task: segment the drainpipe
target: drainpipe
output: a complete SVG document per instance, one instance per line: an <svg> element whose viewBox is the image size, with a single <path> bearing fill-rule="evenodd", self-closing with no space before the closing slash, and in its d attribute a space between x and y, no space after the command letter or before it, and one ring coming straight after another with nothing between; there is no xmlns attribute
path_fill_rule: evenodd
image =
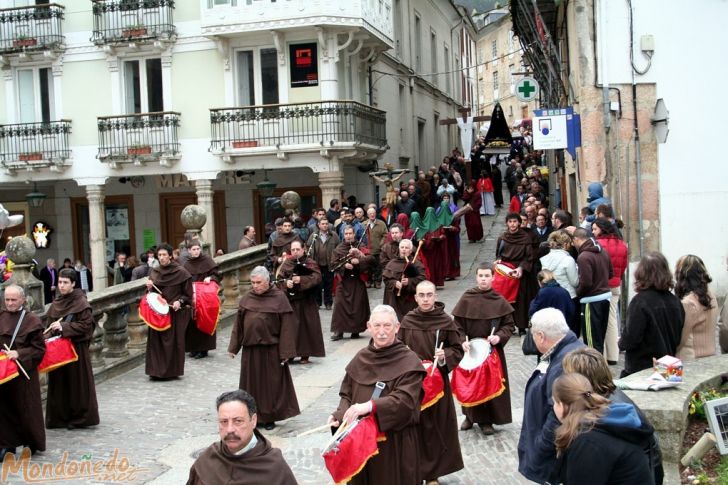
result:
<svg viewBox="0 0 728 485"><path fill-rule="evenodd" d="M636 182L638 221L639 241L639 254L640 260L643 255L644 251L643 209L642 204L641 175L641 160L640 139L638 123L637 108L637 102L636 97L637 93L636 84L633 70L632 77L632 91L633 119L636 167Z"/></svg>

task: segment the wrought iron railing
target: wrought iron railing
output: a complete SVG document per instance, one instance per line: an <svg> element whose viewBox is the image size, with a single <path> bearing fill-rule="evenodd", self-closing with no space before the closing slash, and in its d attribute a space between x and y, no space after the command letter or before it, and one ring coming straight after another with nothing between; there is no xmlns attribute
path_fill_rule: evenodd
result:
<svg viewBox="0 0 728 485"><path fill-rule="evenodd" d="M97 122L99 139L98 159L157 158L164 156L173 156L178 154L180 150L180 145L178 141L178 131L181 115L177 112L166 112L139 113L127 115L99 117Z"/></svg>
<svg viewBox="0 0 728 485"><path fill-rule="evenodd" d="M211 151L227 151L245 148L309 144L322 145L328 147L336 143L358 143L378 147L386 147L386 112L352 101L320 101L318 102L271 105L210 109L211 135Z"/></svg>
<svg viewBox="0 0 728 485"><path fill-rule="evenodd" d="M70 158L71 152L69 145L69 135L71 131L71 120L60 120L48 122L0 125L0 154L2 165L6 168L13 168L43 166L62 163L65 159Z"/></svg>
<svg viewBox="0 0 728 485"><path fill-rule="evenodd" d="M92 9L94 17L94 29L90 40L97 44L127 43L134 41L142 41L156 39L173 39L176 35L176 30L173 20L174 0L93 0Z"/></svg>
<svg viewBox="0 0 728 485"><path fill-rule="evenodd" d="M5 54L63 48L64 38L62 31L62 24L65 6L51 3L24 7L0 9L0 53Z"/></svg>

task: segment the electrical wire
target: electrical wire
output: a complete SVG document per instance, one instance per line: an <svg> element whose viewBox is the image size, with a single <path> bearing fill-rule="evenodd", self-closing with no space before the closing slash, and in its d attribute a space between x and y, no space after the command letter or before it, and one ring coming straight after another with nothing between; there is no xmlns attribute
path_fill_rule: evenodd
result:
<svg viewBox="0 0 728 485"><path fill-rule="evenodd" d="M644 56L647 57L648 61L647 66L642 70L638 68L635 64L634 59L634 38L633 17L632 0L626 0L628 5L629 15L630 41L630 61L632 69L639 75L644 75L650 70L653 53L652 51L642 51Z"/></svg>

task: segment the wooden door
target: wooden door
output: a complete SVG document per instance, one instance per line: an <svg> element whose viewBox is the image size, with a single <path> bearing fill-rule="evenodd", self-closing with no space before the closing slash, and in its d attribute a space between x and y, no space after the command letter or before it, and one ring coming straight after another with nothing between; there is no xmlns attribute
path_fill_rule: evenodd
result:
<svg viewBox="0 0 728 485"><path fill-rule="evenodd" d="M184 240L184 234L186 230L181 223L180 218L182 210L188 205L197 204L197 198L195 192L181 192L179 193L170 193L160 194L160 225L162 242L168 242L173 248L177 248L178 244ZM215 227L215 231L216 249L221 249L227 253L227 232L225 216L225 199L223 191L215 191L213 196Z"/></svg>

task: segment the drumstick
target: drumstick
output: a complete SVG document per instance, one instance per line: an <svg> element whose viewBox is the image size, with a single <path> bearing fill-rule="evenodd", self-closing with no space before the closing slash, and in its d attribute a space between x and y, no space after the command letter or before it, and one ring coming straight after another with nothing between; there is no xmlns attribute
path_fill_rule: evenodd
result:
<svg viewBox="0 0 728 485"><path fill-rule="evenodd" d="M298 435L297 438L300 438L317 432L322 431L329 429L331 426L329 423L322 425L312 429L306 431Z"/></svg>
<svg viewBox="0 0 728 485"><path fill-rule="evenodd" d="M418 256L424 241L425 240L420 240L418 243L418 247L415 253L412 263L416 262Z"/></svg>
<svg viewBox="0 0 728 485"><path fill-rule="evenodd" d="M50 326L48 328L44 330L43 334L45 334L52 330ZM57 321L51 323L51 325L55 323L59 323L63 320L62 319L58 319Z"/></svg>
<svg viewBox="0 0 728 485"><path fill-rule="evenodd" d="M148 277L150 282L152 283L152 287L155 289L161 294L162 292L154 283L151 279L151 278Z"/></svg>
<svg viewBox="0 0 728 485"><path fill-rule="evenodd" d="M326 444L323 449L325 450L328 449L345 430L348 424L347 420L343 420L337 430Z"/></svg>
<svg viewBox="0 0 728 485"><path fill-rule="evenodd" d="M406 256L405 258L406 264L405 264L401 278L401 280L405 278L405 272L410 263L409 259ZM398 297L401 296L402 288L401 284L399 288L398 287L397 295Z"/></svg>
<svg viewBox="0 0 728 485"><path fill-rule="evenodd" d="M432 370L431 372L431 376L433 376L437 366L437 357L435 356L433 360ZM440 349L442 349L444 345L444 342L441 342L439 348Z"/></svg>
<svg viewBox="0 0 728 485"><path fill-rule="evenodd" d="M21 364L18 360L15 360L15 362L18 367L22 372L29 381L30 379L30 378L28 374ZM9 348L7 344L4 344L4 347L7 352L10 352L11 349Z"/></svg>

